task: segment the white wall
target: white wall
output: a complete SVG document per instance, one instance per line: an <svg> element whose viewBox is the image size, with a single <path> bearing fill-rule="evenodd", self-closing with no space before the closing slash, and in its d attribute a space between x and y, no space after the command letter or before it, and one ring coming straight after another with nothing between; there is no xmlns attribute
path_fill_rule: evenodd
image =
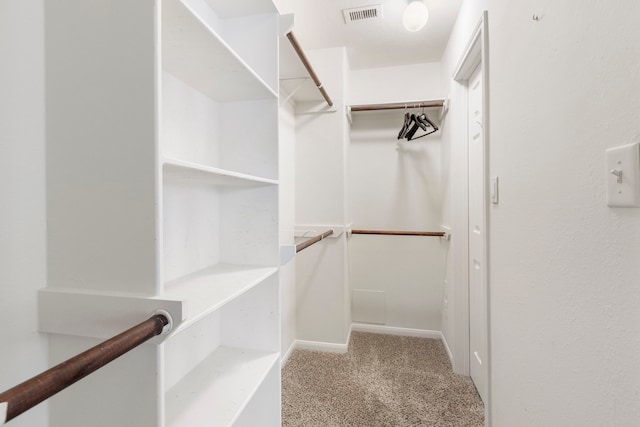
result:
<svg viewBox="0 0 640 427"><path fill-rule="evenodd" d="M346 266L344 262L346 246L344 236L339 239L328 238L305 249L296 255L296 325L297 339L304 341L309 341L339 345L347 344L349 327L351 322L346 310L350 307L350 301L345 294L348 284L344 282L344 270Z"/></svg>
<svg viewBox="0 0 640 427"><path fill-rule="evenodd" d="M354 229L440 231L442 213L441 150L440 132L411 142L398 142L397 137L405 111L400 110L353 113L351 131L349 185L349 201ZM440 331L443 293L444 261L444 248L439 238L429 237L381 236L353 235L350 240L350 269L353 294L353 321L359 323L372 323L395 327ZM352 104L383 103L442 99L441 70L439 63L422 64L352 71L349 89ZM427 109L426 113L435 121L439 122L439 109Z"/></svg>
<svg viewBox="0 0 640 427"><path fill-rule="evenodd" d="M419 329L425 331L441 331L441 313L443 294L444 252L437 237L420 237L361 235L353 235L350 241L350 251L351 261L350 268L353 293L353 322L358 323L370 323L399 328Z"/></svg>
<svg viewBox="0 0 640 427"><path fill-rule="evenodd" d="M442 98L442 77L440 63L423 63L419 64L377 68L352 70L349 81L349 95L350 103L355 105L375 103L394 102L418 101Z"/></svg>
<svg viewBox="0 0 640 427"><path fill-rule="evenodd" d="M636 426L640 417L640 370L637 363L640 352L640 209L608 208L605 204L605 149L640 140L640 26L640 4L636 2L524 2L516 8L510 0L492 0L489 19L490 27L491 108L490 175L500 177L500 204L490 210L490 276L492 397L493 426L608 426L619 427ZM541 17L538 22L532 20L533 12Z"/></svg>
<svg viewBox="0 0 640 427"><path fill-rule="evenodd" d="M399 142L396 138L405 113L401 110L355 113L353 122L350 161L350 204L354 229L410 230L417 231L439 231L441 222L440 138L438 133L412 142ZM440 331L444 272L444 250L439 237L352 235L350 243L354 322L378 323L388 326ZM380 292L378 306L367 303L368 296L363 290ZM372 311L378 312L380 317L364 315ZM437 118L438 111L429 111L432 117Z"/></svg>
<svg viewBox="0 0 640 427"><path fill-rule="evenodd" d="M280 245L294 245L295 211L295 124L294 105L286 101L279 108L279 213ZM295 299L295 256L280 267L280 302L281 324L281 357L287 357L287 352L293 344L296 338ZM285 99L287 94L283 94Z"/></svg>
<svg viewBox="0 0 640 427"><path fill-rule="evenodd" d="M296 209L295 216L297 225L346 225L347 221L345 163L347 159L345 146L348 142L346 131L347 121L344 108L346 101L346 83L348 64L344 47L331 49L311 50L306 52L334 103L335 112L303 114L299 112L310 106L297 105L295 153L295 199ZM296 259L296 335L299 340L322 342L339 345L346 345L350 324L350 300L348 291L347 260L347 240L343 233L335 239L330 238L298 253Z"/></svg>
<svg viewBox="0 0 640 427"><path fill-rule="evenodd" d="M43 5L41 1L5 0L0 3L0 119L0 239L0 320L2 324L0 360L0 392L10 388L47 368L47 343L45 337L37 332L37 289L46 287L46 246L44 109L44 58ZM43 403L12 421L11 426L48 426L47 404Z"/></svg>
<svg viewBox="0 0 640 427"><path fill-rule="evenodd" d="M351 136L350 155L350 207L355 228L395 229L414 230L438 230L441 223L442 188L441 183L441 144L439 132L410 142L397 140L397 134L403 122L404 110L399 110L379 111L354 113ZM425 112L437 123L439 111L430 109Z"/></svg>
<svg viewBox="0 0 640 427"><path fill-rule="evenodd" d="M296 223L301 224L344 224L344 200L345 184L344 167L344 127L347 121L344 112L345 99L343 94L346 83L343 67L347 60L344 47L306 51L307 56L319 75L324 87L334 102L334 112L304 114L306 103L299 103L297 108L296 125ZM308 104L326 106L323 101Z"/></svg>

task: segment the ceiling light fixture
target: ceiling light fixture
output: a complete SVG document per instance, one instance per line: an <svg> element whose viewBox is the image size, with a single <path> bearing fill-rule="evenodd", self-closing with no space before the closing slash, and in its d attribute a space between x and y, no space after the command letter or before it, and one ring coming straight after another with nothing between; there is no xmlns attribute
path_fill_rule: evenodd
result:
<svg viewBox="0 0 640 427"><path fill-rule="evenodd" d="M409 3L403 13L403 24L406 30L413 32L419 31L421 29L425 26L429 16L428 9L422 0L409 0Z"/></svg>

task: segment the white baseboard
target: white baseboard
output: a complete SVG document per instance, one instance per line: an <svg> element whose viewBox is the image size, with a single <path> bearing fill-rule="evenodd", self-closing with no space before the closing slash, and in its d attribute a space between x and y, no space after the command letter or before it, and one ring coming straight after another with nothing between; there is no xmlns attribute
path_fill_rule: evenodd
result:
<svg viewBox="0 0 640 427"><path fill-rule="evenodd" d="M442 339L442 334L440 331L406 328L386 326L382 325L366 324L356 323L352 324L352 331L377 333L403 336L408 336L425 338L436 339Z"/></svg>
<svg viewBox="0 0 640 427"><path fill-rule="evenodd" d="M340 353L346 353L348 349L348 344L343 344L320 342L315 341L299 340L295 340L295 349L310 350L327 352Z"/></svg>
<svg viewBox="0 0 640 427"><path fill-rule="evenodd" d="M281 370L286 365L291 355L295 349L296 347L296 341L294 340L288 349L281 358L280 364Z"/></svg>
<svg viewBox="0 0 640 427"><path fill-rule="evenodd" d="M445 336L444 334L441 334L441 338L446 351L450 361L450 362L453 367L453 355L451 351Z"/></svg>
<svg viewBox="0 0 640 427"><path fill-rule="evenodd" d="M408 336L442 340L450 360L452 360L452 354L446 341L443 335L440 331L395 327L380 325L352 323L349 329L347 338L344 344L304 340L295 340L286 352L281 359L281 369L285 366L294 350L298 349L337 353L347 353L351 335L353 331L385 334L401 336Z"/></svg>
<svg viewBox="0 0 640 427"><path fill-rule="evenodd" d="M348 346L350 339L353 325L351 325L349 329L345 344L343 344L304 340L295 340L281 361L281 367L284 367L294 349L297 349L319 351L337 353L346 353L348 350Z"/></svg>

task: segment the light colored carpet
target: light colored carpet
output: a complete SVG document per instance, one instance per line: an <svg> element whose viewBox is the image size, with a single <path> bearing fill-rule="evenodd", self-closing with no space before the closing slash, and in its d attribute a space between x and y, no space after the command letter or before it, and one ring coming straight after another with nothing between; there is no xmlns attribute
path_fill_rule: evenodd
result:
<svg viewBox="0 0 640 427"><path fill-rule="evenodd" d="M348 354L339 354L302 350L295 350L282 372L282 406L283 426L290 427L405 427L480 427L484 425L484 407L470 379L453 373L443 345L440 340L355 332L351 336Z"/></svg>

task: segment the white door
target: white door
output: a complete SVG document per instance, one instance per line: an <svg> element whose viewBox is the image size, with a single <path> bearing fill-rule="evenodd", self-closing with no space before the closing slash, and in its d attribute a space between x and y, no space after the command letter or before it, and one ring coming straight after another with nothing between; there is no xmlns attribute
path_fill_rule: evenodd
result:
<svg viewBox="0 0 640 427"><path fill-rule="evenodd" d="M468 126L469 210L469 279L470 363L470 371L471 377L483 401L485 401L487 385L487 346L486 299L485 226L484 145L483 130L483 91L481 66L478 66L468 81Z"/></svg>

